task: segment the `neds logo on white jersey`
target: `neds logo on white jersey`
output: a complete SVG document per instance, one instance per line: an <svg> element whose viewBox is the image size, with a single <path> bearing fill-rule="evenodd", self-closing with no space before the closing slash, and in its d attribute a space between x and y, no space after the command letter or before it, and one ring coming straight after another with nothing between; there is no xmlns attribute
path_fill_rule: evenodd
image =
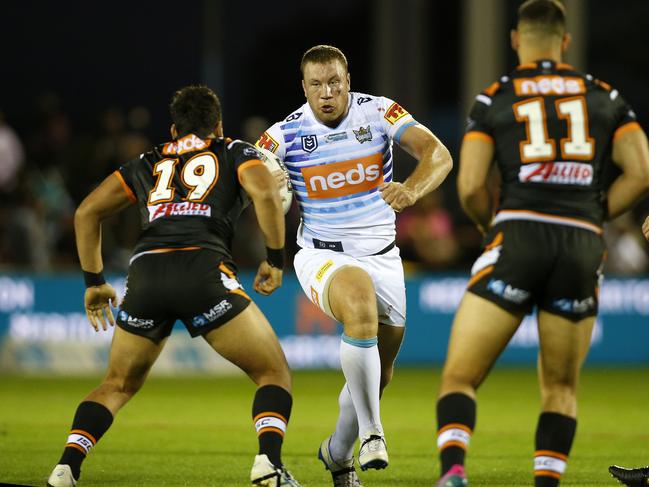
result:
<svg viewBox="0 0 649 487"><path fill-rule="evenodd" d="M359 159L355 159L336 163L307 167L301 169L304 179L308 196L313 199L322 199L335 198L368 191L377 187L383 182L382 164L383 160L382 154L378 153Z"/></svg>

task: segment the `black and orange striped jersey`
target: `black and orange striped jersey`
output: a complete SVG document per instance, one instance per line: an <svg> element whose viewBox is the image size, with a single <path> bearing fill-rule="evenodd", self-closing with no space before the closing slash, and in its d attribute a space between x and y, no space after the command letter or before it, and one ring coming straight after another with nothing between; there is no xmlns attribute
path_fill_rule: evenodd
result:
<svg viewBox="0 0 649 487"><path fill-rule="evenodd" d="M230 249L235 223L246 203L247 197L240 184L239 174L247 168L261 163L263 157L252 145L242 141L225 139L203 139L191 134L174 141L160 145L125 164L115 173L132 202L138 205L142 229L134 254L150 251L199 247L216 251L227 259L231 258Z"/></svg>
<svg viewBox="0 0 649 487"><path fill-rule="evenodd" d="M497 219L506 212L510 215L527 214L523 219L543 220L543 214L582 222L598 227L606 216L605 198L606 184L606 172L610 170L613 141L625 131L639 129L634 113L616 90L589 75L578 72L568 65L547 60L540 60L535 63L520 66L510 74L503 77L477 96L467 123L465 138L480 138L494 144L494 157L500 170L502 183Z"/></svg>

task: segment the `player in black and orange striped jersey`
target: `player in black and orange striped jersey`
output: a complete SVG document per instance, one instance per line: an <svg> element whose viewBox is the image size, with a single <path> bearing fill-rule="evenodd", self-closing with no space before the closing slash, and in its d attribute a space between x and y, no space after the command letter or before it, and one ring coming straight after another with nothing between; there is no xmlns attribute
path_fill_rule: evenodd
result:
<svg viewBox="0 0 649 487"><path fill-rule="evenodd" d="M615 89L562 63L562 56L571 39L565 31L565 9L558 0L529 0L520 6L517 28L511 32L512 47L516 50L522 65L478 95L471 111L461 150L458 189L463 208L485 235L486 249L473 266L471 280L455 317L437 405L442 476L438 486L449 487L467 485L463 458L475 425L475 392L527 314L536 306L540 341L539 372L542 406L537 426L534 468L536 487L556 487L565 469L576 429L576 391L581 365L587 352L598 307L598 289L605 249L601 234L602 223L630 209L649 190L649 152L646 135L637 123L633 112ZM497 201L487 184L493 167L500 173L500 192ZM605 174L617 165L620 175L609 185Z"/></svg>
<svg viewBox="0 0 649 487"><path fill-rule="evenodd" d="M63 454L48 480L50 487L74 487L79 477L82 462L110 426L116 414L142 386L150 369L162 350L176 320L182 321L192 337L202 336L214 350L247 373L258 386L253 402L253 421L259 440L259 454L255 456L251 476L252 486L300 486L281 463L281 447L292 407L291 378L286 359L271 325L245 292L237 279L230 249L235 223L247 198L252 200L268 251L268 258L259 267L253 287L260 294L269 295L281 285L285 228L282 206L274 178L261 160L265 157L250 144L223 138L220 103L215 93L205 86L188 86L175 93L170 106L173 141L159 146L129 162L103 181L81 204L74 217L78 251L86 282L85 307L91 325L98 331L116 323L106 377L78 406ZM115 289L104 281L101 251L101 221L133 204L138 205L143 229L130 263L126 294L115 321L109 303L116 305Z"/></svg>

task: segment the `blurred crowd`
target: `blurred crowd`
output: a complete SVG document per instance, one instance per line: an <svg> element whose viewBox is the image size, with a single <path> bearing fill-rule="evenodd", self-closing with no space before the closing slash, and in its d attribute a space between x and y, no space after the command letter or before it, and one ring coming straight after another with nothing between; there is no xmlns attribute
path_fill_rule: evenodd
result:
<svg viewBox="0 0 649 487"><path fill-rule="evenodd" d="M39 98L36 109L24 127L14 128L0 110L0 268L6 271L74 271L78 265L74 238L73 217L76 206L102 180L125 162L164 140L153 140L150 111L140 105L127 109L116 107L105 109L93 124L79 124L67 113L56 95L47 93ZM408 273L423 271L466 272L480 252L482 237L460 209L455 190L456 168L447 182L438 190L421 199L416 205L400 213L397 218L397 241ZM608 224L605 232L608 248L607 271L612 274L635 275L649 272L648 246L638 231L645 206ZM139 235L140 227L137 211L133 207L104 223L102 235L105 270L122 273L126 271L131 251ZM263 240L257 226L253 211L246 210L240 220L233 245L235 259L242 268L255 268L265 255ZM262 117L249 117L234 136L253 142L271 124ZM289 257L297 251L294 238L300 218L295 202L287 217L287 250ZM395 155L396 180L403 180L414 167L414 161L398 150Z"/></svg>

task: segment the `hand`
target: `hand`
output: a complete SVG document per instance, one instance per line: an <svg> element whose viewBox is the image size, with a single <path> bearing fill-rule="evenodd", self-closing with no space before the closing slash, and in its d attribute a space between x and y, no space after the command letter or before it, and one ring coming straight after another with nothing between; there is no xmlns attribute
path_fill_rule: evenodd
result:
<svg viewBox="0 0 649 487"><path fill-rule="evenodd" d="M649 215L645 220L642 226L642 231L645 238L645 239L649 240Z"/></svg>
<svg viewBox="0 0 649 487"><path fill-rule="evenodd" d="M286 186L287 181L287 177L285 173L285 172L280 169L276 170L275 170L270 174L272 174L276 181L278 190L280 190Z"/></svg>
<svg viewBox="0 0 649 487"><path fill-rule="evenodd" d="M86 289L84 299L85 310L91 325L98 332L100 323L103 330L106 331L108 327L107 322L112 326L116 324L109 303L114 307L118 307L118 302L114 288L109 284L106 283L99 286L93 286Z"/></svg>
<svg viewBox="0 0 649 487"><path fill-rule="evenodd" d="M270 265L267 261L263 261L260 265L253 285L254 290L260 294L265 295L269 295L281 286L283 271Z"/></svg>
<svg viewBox="0 0 649 487"><path fill-rule="evenodd" d="M415 193L403 184L398 182L390 182L388 183L384 183L379 186L379 190L383 199L398 213L407 207L412 206L417 200Z"/></svg>

